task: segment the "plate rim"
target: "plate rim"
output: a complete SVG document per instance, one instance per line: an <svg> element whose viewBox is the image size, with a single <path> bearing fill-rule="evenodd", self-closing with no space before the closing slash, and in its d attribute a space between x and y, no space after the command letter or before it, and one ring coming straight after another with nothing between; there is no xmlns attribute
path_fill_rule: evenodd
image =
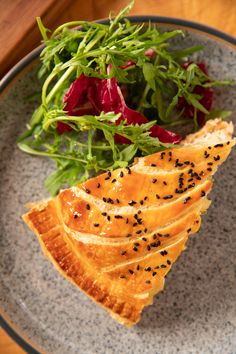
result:
<svg viewBox="0 0 236 354"><path fill-rule="evenodd" d="M140 22L149 22L149 21L162 24L178 26L205 34L215 39L221 40L225 45L229 45L233 50L236 50L236 37L235 37L213 27L204 24L189 20L173 17L160 16L150 15L135 15L131 16L126 16L126 18L135 23ZM3 77L0 81L0 95L8 86L22 71L36 59L38 58L40 54L44 47L44 44L42 44L31 51L15 64ZM0 316L0 325L9 336L25 351L30 354L41 354L35 349L36 345L32 345L17 332L18 328L14 328L6 318L4 318L3 313ZM104 24L108 22L108 17L103 19L99 19L93 22L95 22Z"/></svg>

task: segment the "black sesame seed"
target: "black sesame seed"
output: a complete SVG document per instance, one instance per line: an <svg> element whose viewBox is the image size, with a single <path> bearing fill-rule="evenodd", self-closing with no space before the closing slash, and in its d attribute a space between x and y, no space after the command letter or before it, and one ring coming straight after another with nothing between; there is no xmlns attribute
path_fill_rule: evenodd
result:
<svg viewBox="0 0 236 354"><path fill-rule="evenodd" d="M201 193L201 197L204 197L206 194L204 190L202 190Z"/></svg>
<svg viewBox="0 0 236 354"><path fill-rule="evenodd" d="M131 206L135 205L137 202L133 200L131 200L128 204Z"/></svg>
<svg viewBox="0 0 236 354"><path fill-rule="evenodd" d="M155 266L154 269L159 269L160 267L159 266Z"/></svg>
<svg viewBox="0 0 236 354"><path fill-rule="evenodd" d="M125 275L120 275L120 277L121 279L126 278Z"/></svg>
<svg viewBox="0 0 236 354"><path fill-rule="evenodd" d="M116 199L116 202L119 204L120 203L119 199Z"/></svg>
<svg viewBox="0 0 236 354"><path fill-rule="evenodd" d="M212 170L212 168L210 167L206 169L208 170L207 171L211 172Z"/></svg>
<svg viewBox="0 0 236 354"><path fill-rule="evenodd" d="M111 177L111 173L112 172L108 171L108 176Z"/></svg>
<svg viewBox="0 0 236 354"><path fill-rule="evenodd" d="M162 152L160 155L162 160L164 158L165 152Z"/></svg>
<svg viewBox="0 0 236 354"><path fill-rule="evenodd" d="M97 183L97 188L100 188L101 184L99 183Z"/></svg>
<svg viewBox="0 0 236 354"><path fill-rule="evenodd" d="M102 198L104 202L107 202L107 199L104 197Z"/></svg>
<svg viewBox="0 0 236 354"><path fill-rule="evenodd" d="M155 166L157 165L152 163L151 166L153 167L157 167Z"/></svg>
<svg viewBox="0 0 236 354"><path fill-rule="evenodd" d="M215 158L214 156L214 160L216 161L220 160L220 156L218 154Z"/></svg>
<svg viewBox="0 0 236 354"><path fill-rule="evenodd" d="M165 199L165 200L173 198L173 195L167 195L162 198Z"/></svg>
<svg viewBox="0 0 236 354"><path fill-rule="evenodd" d="M188 189L195 187L195 183L191 183L193 184L188 185Z"/></svg>
<svg viewBox="0 0 236 354"><path fill-rule="evenodd" d="M169 260L167 260L167 264L170 265L171 265L171 261Z"/></svg>
<svg viewBox="0 0 236 354"><path fill-rule="evenodd" d="M148 198L148 196L145 196L144 199L145 202Z"/></svg>
<svg viewBox="0 0 236 354"><path fill-rule="evenodd" d="M130 219L126 218L126 224L128 224L129 220Z"/></svg>
<svg viewBox="0 0 236 354"><path fill-rule="evenodd" d="M154 242L150 243L150 246L153 247L159 247L160 245L160 241L156 241L158 242Z"/></svg>
<svg viewBox="0 0 236 354"><path fill-rule="evenodd" d="M175 164L175 167L182 167L183 165L183 163L179 163L179 162Z"/></svg>
<svg viewBox="0 0 236 354"><path fill-rule="evenodd" d="M154 272L153 271L152 276L154 276L158 273L156 272Z"/></svg>
<svg viewBox="0 0 236 354"><path fill-rule="evenodd" d="M153 236L153 240L154 240L158 237L157 236L155 233Z"/></svg>
<svg viewBox="0 0 236 354"><path fill-rule="evenodd" d="M178 194L182 194L184 191L180 189L175 189L175 193Z"/></svg>
<svg viewBox="0 0 236 354"><path fill-rule="evenodd" d="M141 245L137 242L135 242L134 245L135 246L137 247Z"/></svg>
<svg viewBox="0 0 236 354"><path fill-rule="evenodd" d="M156 177L155 179L154 177L152 180L152 184L153 182L155 184L157 181Z"/></svg>
<svg viewBox="0 0 236 354"><path fill-rule="evenodd" d="M137 221L138 218L138 214L135 214L134 217Z"/></svg>
<svg viewBox="0 0 236 354"><path fill-rule="evenodd" d="M164 250L159 253L163 256L164 256L168 254L169 253L165 250Z"/></svg>
<svg viewBox="0 0 236 354"><path fill-rule="evenodd" d="M118 215L113 216L117 219L122 219L124 217L120 215Z"/></svg>
<svg viewBox="0 0 236 354"><path fill-rule="evenodd" d="M147 238L146 237L142 237L142 239L145 243L147 240Z"/></svg>
<svg viewBox="0 0 236 354"><path fill-rule="evenodd" d="M142 199L140 202L140 205L143 205L144 203L144 201Z"/></svg>
<svg viewBox="0 0 236 354"><path fill-rule="evenodd" d="M172 156L172 152L170 151L169 150L168 155L171 157Z"/></svg>
<svg viewBox="0 0 236 354"><path fill-rule="evenodd" d="M185 165L189 165L191 163L189 161L185 161L184 163Z"/></svg>
<svg viewBox="0 0 236 354"><path fill-rule="evenodd" d="M162 182L164 183L162 184L167 185L167 182L165 181Z"/></svg>
<svg viewBox="0 0 236 354"><path fill-rule="evenodd" d="M147 233L148 229L147 231L147 228L144 228L144 233Z"/></svg>
<svg viewBox="0 0 236 354"><path fill-rule="evenodd" d="M115 183L116 181L116 179L114 179L110 182Z"/></svg>
<svg viewBox="0 0 236 354"><path fill-rule="evenodd" d="M144 270L149 272L150 270L151 272L151 267L150 266L145 268L144 269Z"/></svg>
<svg viewBox="0 0 236 354"><path fill-rule="evenodd" d="M159 199L160 199L160 197L157 193L156 195L156 198Z"/></svg>
<svg viewBox="0 0 236 354"><path fill-rule="evenodd" d="M127 271L131 274L134 274L134 271L130 269Z"/></svg>
<svg viewBox="0 0 236 354"><path fill-rule="evenodd" d="M107 219L109 222L111 219L111 218L108 214Z"/></svg>
<svg viewBox="0 0 236 354"><path fill-rule="evenodd" d="M74 219L78 218L78 216L79 215L75 214L73 215Z"/></svg>
<svg viewBox="0 0 236 354"><path fill-rule="evenodd" d="M126 237L131 237L133 235L130 233L128 233Z"/></svg>
<svg viewBox="0 0 236 354"><path fill-rule="evenodd" d="M161 267L162 268L166 268L166 265L162 264Z"/></svg>
<svg viewBox="0 0 236 354"><path fill-rule="evenodd" d="M137 214L141 214L142 211L140 210L138 210Z"/></svg>
<svg viewBox="0 0 236 354"><path fill-rule="evenodd" d="M230 141L228 141L227 144L228 146L230 143Z"/></svg>
<svg viewBox="0 0 236 354"><path fill-rule="evenodd" d="M136 269L139 270L140 270L140 265L137 265Z"/></svg>
<svg viewBox="0 0 236 354"><path fill-rule="evenodd" d="M206 151L204 151L204 157L207 158L211 155Z"/></svg>
<svg viewBox="0 0 236 354"><path fill-rule="evenodd" d="M95 223L94 226L95 227L99 227L99 223Z"/></svg>
<svg viewBox="0 0 236 354"><path fill-rule="evenodd" d="M187 233L190 233L191 232L191 228L190 227L187 231Z"/></svg>
<svg viewBox="0 0 236 354"><path fill-rule="evenodd" d="M138 230L137 229L136 234L141 234L142 230Z"/></svg>
<svg viewBox="0 0 236 354"><path fill-rule="evenodd" d="M190 167L195 167L195 165L192 161L190 165L192 166Z"/></svg>
<svg viewBox="0 0 236 354"><path fill-rule="evenodd" d="M209 151L211 148L211 146L208 146Z"/></svg>
<svg viewBox="0 0 236 354"><path fill-rule="evenodd" d="M146 280L146 284L151 284L151 281L150 280Z"/></svg>
<svg viewBox="0 0 236 354"><path fill-rule="evenodd" d="M90 205L88 203L86 206L87 211L88 210L90 210Z"/></svg>
<svg viewBox="0 0 236 354"><path fill-rule="evenodd" d="M204 175L204 171L201 171L199 174L199 176L203 176Z"/></svg>
<svg viewBox="0 0 236 354"><path fill-rule="evenodd" d="M148 245L147 248L148 251L152 250L151 249L150 245Z"/></svg>
<svg viewBox="0 0 236 354"><path fill-rule="evenodd" d="M121 177L125 176L124 175L123 171L121 171L119 175Z"/></svg>
<svg viewBox="0 0 236 354"><path fill-rule="evenodd" d="M126 253L126 251L122 251L121 254L121 255L125 255Z"/></svg>
<svg viewBox="0 0 236 354"><path fill-rule="evenodd" d="M185 198L183 202L185 204L191 199L190 195L189 197Z"/></svg>
<svg viewBox="0 0 236 354"><path fill-rule="evenodd" d="M105 180L109 180L110 178L108 175L105 179Z"/></svg>
<svg viewBox="0 0 236 354"><path fill-rule="evenodd" d="M190 174L194 171L191 169L190 169L188 170L188 174Z"/></svg>
<svg viewBox="0 0 236 354"><path fill-rule="evenodd" d="M213 146L216 148L225 146L222 144L217 144Z"/></svg>
<svg viewBox="0 0 236 354"><path fill-rule="evenodd" d="M189 182L193 181L193 178L189 178L188 181Z"/></svg>
<svg viewBox="0 0 236 354"><path fill-rule="evenodd" d="M137 247L133 247L133 249L136 253L138 250L138 248Z"/></svg>
<svg viewBox="0 0 236 354"><path fill-rule="evenodd" d="M131 174L131 170L127 165L126 169L128 170L128 174Z"/></svg>
<svg viewBox="0 0 236 354"><path fill-rule="evenodd" d="M138 224L136 221L134 224L133 222L133 227L137 226Z"/></svg>
<svg viewBox="0 0 236 354"><path fill-rule="evenodd" d="M163 235L165 237L170 237L170 234L168 233Z"/></svg>
<svg viewBox="0 0 236 354"><path fill-rule="evenodd" d="M87 187L85 190L86 193L90 194L91 192Z"/></svg>

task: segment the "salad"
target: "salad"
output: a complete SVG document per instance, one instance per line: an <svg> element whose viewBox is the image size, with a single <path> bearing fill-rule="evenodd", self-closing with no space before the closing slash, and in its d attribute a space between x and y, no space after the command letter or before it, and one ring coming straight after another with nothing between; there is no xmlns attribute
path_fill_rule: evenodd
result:
<svg viewBox="0 0 236 354"><path fill-rule="evenodd" d="M125 167L132 163L135 157L147 155L180 144L182 138L178 130L180 126L191 125L195 131L209 119L217 116L226 117L231 113L227 111L211 110L215 86L232 84L228 81L218 81L208 76L206 63L193 63L189 58L191 54L202 49L201 45L176 51L171 47L170 38L177 36L185 37L182 30L159 32L155 24L133 24L126 17L135 2L131 1L114 19L110 17L107 24L82 21L75 21L63 24L53 32L45 28L39 17L37 21L45 46L41 54L42 64L39 73L39 78L44 81L42 88L41 103L34 113L24 133L19 137L17 142L20 149L29 154L40 156L49 157L56 162L56 170L45 180L45 186L53 196L64 186L79 183L105 170L112 170L119 167Z"/></svg>

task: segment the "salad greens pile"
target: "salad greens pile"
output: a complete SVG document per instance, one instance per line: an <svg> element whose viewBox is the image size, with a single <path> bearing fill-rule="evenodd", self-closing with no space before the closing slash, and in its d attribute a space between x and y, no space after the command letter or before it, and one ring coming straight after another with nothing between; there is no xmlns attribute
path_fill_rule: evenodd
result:
<svg viewBox="0 0 236 354"><path fill-rule="evenodd" d="M154 24L134 24L125 17L133 5L133 1L114 18L110 17L108 25L84 21L75 21L64 24L51 33L42 23L41 18L36 18L45 46L41 54L42 66L38 75L44 79L41 104L35 111L23 135L18 138L18 145L21 150L33 155L50 157L56 162L57 170L45 180L45 186L52 195L56 194L62 186L81 182L102 171L127 166L135 156L147 155L162 150L180 142L181 136L165 129L169 126L192 124L195 129L206 120L220 114L227 116L229 112L210 111L214 86L230 84L230 81L215 81L208 76L204 64L189 62L188 56L203 48L199 46L178 50L172 50L168 40L175 36L185 36L181 30L160 33Z"/></svg>

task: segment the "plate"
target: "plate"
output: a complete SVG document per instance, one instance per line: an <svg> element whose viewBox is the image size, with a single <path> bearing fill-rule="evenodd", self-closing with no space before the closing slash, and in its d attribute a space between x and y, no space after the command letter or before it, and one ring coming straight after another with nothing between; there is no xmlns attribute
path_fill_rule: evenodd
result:
<svg viewBox="0 0 236 354"><path fill-rule="evenodd" d="M236 248L236 216L235 209L236 153L235 149L217 174L211 198L213 202L206 216L203 217L203 225L200 232L189 240L187 249L173 267L166 281L165 290L156 296L153 305L145 309L139 324L130 329L124 328L113 320L107 313L61 276L44 256L36 238L21 220L21 216L25 211L24 204L30 201L37 201L48 196L43 186L44 179L53 168L53 164L47 159L34 158L21 152L16 145L16 138L23 130L37 104L37 98L32 98L32 94L41 91L36 75L39 65L38 57L42 46L26 57L3 78L0 114L1 129L0 150L0 228L1 232L0 255L0 271L2 322L5 329L30 353L49 352L56 354L76 354L153 353L157 354L194 353L233 353L236 347L235 324L236 326L235 305L236 292L234 272ZM209 73L220 79L231 78L236 82L236 51L233 45L236 41L230 36L204 26L180 20L155 17L150 19L164 29L182 28L186 31L186 37L175 39L173 45L179 48L203 43L205 48L201 53L194 56L194 60L203 61L209 65ZM233 111L232 119L236 117L236 90L233 86L226 89L217 89L217 98L216 103L219 108L226 108ZM132 21L148 21L150 17L132 17Z"/></svg>

